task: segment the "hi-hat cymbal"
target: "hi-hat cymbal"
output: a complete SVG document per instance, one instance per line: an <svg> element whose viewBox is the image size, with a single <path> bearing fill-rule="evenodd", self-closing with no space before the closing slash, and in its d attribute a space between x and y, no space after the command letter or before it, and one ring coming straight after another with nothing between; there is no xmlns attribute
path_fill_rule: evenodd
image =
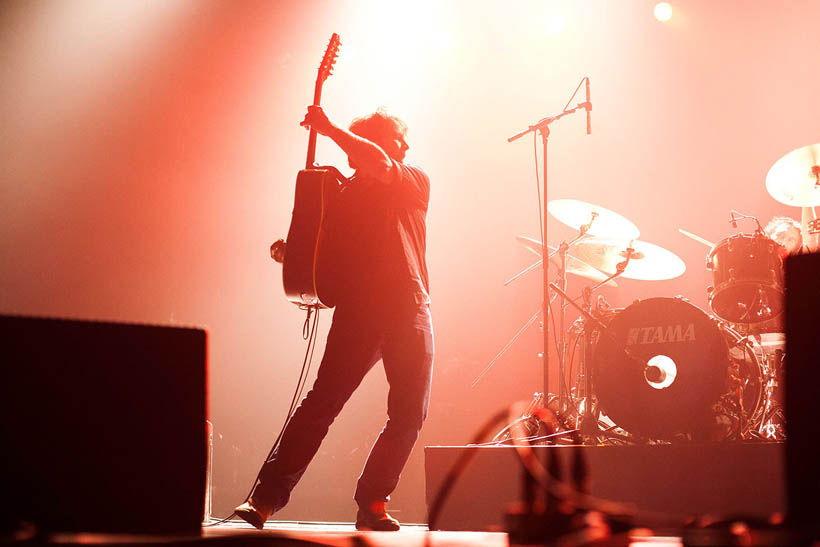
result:
<svg viewBox="0 0 820 547"><path fill-rule="evenodd" d="M566 272L599 282L604 281L608 276L602 273L580 259L567 253L566 264ZM540 257L542 256L542 243L536 239L520 235L515 237L525 248ZM560 258L557 254L552 256L550 261L556 268L560 268ZM608 286L617 287L617 283L613 280L611 280L605 284ZM556 250L554 246L548 246L549 251L552 252Z"/></svg>
<svg viewBox="0 0 820 547"><path fill-rule="evenodd" d="M627 256L630 247L633 251L622 277L641 280L663 280L675 278L683 274L686 268L685 263L675 254L659 246L639 240L627 241L615 239L587 238L576 243L574 251L577 256L586 263L603 272L610 274L615 273L617 264L623 262Z"/></svg>
<svg viewBox="0 0 820 547"><path fill-rule="evenodd" d="M766 188L772 197L783 204L801 207L807 207L820 205L820 143L798 148L788 153L775 162L766 176Z"/></svg>
<svg viewBox="0 0 820 547"><path fill-rule="evenodd" d="M569 199L551 200L547 205L548 211L557 219L564 224L580 231L582 226L590 225L586 234L601 237L631 239L638 239L640 232L636 225L621 215L605 208L589 203L578 200Z"/></svg>

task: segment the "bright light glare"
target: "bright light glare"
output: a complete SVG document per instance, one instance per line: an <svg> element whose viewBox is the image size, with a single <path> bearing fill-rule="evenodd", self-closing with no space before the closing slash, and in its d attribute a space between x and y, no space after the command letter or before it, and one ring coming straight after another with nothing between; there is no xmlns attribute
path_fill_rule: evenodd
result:
<svg viewBox="0 0 820 547"><path fill-rule="evenodd" d="M677 368L675 363L670 357L663 355L657 355L648 360L648 366L660 369L659 380L653 381L647 380L650 386L656 389L664 389L672 385L676 378L677 372Z"/></svg>
<svg viewBox="0 0 820 547"><path fill-rule="evenodd" d="M431 34L429 38L432 45L440 50L447 49L450 47L451 42L449 34L443 31L439 31Z"/></svg>
<svg viewBox="0 0 820 547"><path fill-rule="evenodd" d="M565 25L564 17L561 15L556 14L548 16L546 25L548 31L553 34L557 34L561 33L564 29Z"/></svg>
<svg viewBox="0 0 820 547"><path fill-rule="evenodd" d="M352 44L348 44L342 43L339 49L339 53L337 61L337 65L341 65L345 63L349 63L352 62L356 55L356 48Z"/></svg>
<svg viewBox="0 0 820 547"><path fill-rule="evenodd" d="M656 4L654 8L654 15L657 20L663 22L669 21L672 16L672 9L671 5L667 2L661 2Z"/></svg>

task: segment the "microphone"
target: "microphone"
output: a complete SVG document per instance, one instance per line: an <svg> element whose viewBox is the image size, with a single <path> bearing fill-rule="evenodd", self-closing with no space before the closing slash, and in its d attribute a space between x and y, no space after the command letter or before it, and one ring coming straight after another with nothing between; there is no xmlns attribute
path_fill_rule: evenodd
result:
<svg viewBox="0 0 820 547"><path fill-rule="evenodd" d="M591 109L592 107L590 99L590 84L589 77L586 77L585 80L586 102L586 131L587 135L591 135Z"/></svg>

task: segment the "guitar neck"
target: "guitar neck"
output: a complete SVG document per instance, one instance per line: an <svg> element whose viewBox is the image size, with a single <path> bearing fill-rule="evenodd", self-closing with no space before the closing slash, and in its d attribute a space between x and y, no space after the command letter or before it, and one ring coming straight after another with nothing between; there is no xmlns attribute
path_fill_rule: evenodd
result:
<svg viewBox="0 0 820 547"><path fill-rule="evenodd" d="M315 162L315 154L317 138L317 131L311 127L309 134L307 156L305 169L313 169ZM322 81L317 80L314 95L313 106L320 106L322 90Z"/></svg>
<svg viewBox="0 0 820 547"><path fill-rule="evenodd" d="M337 33L333 33L329 42L318 71L316 80L314 93L313 106L320 106L321 101L322 87L325 80L332 72L332 68L336 60L340 43L339 36ZM305 170L309 170L313 168L315 163L315 153L317 137L317 131L311 127L309 137Z"/></svg>

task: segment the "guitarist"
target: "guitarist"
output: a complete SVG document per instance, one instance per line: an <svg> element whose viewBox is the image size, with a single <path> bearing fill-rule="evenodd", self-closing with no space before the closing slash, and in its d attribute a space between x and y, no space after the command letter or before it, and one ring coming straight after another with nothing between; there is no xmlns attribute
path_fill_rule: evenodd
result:
<svg viewBox="0 0 820 547"><path fill-rule="evenodd" d="M397 484L427 414L433 362L433 338L426 259L426 218L430 185L427 175L421 169L404 164L407 128L403 121L381 110L353 121L348 131L332 123L320 106L310 106L301 125L329 138L345 152L355 175L344 185L333 215L333 232L340 243L336 249L337 302L325 350L315 382L288 423L272 458L265 463L250 499L235 510L238 516L261 530L267 518L287 503L290 493L306 469L337 414L371 368L381 359L388 382L387 422L371 450L358 482L354 498L358 505L356 529L363 530L395 531L401 525L386 512L386 503Z"/></svg>

